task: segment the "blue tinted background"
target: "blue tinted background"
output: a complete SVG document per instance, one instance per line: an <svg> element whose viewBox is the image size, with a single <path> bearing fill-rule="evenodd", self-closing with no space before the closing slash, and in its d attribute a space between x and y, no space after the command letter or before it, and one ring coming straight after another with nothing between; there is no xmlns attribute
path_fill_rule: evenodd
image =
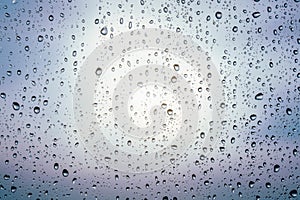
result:
<svg viewBox="0 0 300 200"><path fill-rule="evenodd" d="M251 199L292 199L292 191L299 193L299 138L300 72L299 63L300 31L300 5L298 1L153 1L122 1L118 2L102 1L18 1L5 1L0 2L0 132L0 199L117 199L161 199L166 196L170 199ZM88 153L75 130L73 118L73 90L78 71L86 57L103 41L124 31L137 29L143 26L176 30L193 37L198 44L208 52L224 80L227 113L224 117L224 126L218 142L209 157L201 159L197 149L203 148L195 144L188 151L188 155L179 166L174 166L158 172L143 174L125 174L96 163ZM105 25L108 29L108 35L102 35L100 31ZM21 107L17 110L13 109L13 102L18 102ZM256 100L255 96L260 93L264 94L262 100ZM66 178L61 174L65 168L69 173ZM274 172L275 164L280 166L279 172ZM222 13L220 20L215 16L218 11ZM37 115L34 111L35 107L41 108ZM55 163L59 163L59 169L54 168Z"/></svg>

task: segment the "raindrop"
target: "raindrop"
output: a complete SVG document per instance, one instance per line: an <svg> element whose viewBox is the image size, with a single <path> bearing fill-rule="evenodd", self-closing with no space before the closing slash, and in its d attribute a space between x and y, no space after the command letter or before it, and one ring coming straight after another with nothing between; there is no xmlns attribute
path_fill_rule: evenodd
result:
<svg viewBox="0 0 300 200"><path fill-rule="evenodd" d="M274 164L274 172L279 172L280 168L280 166L276 164L275 166Z"/></svg>
<svg viewBox="0 0 300 200"><path fill-rule="evenodd" d="M218 19L221 19L222 17L222 13L218 11L218 12L215 13L215 17Z"/></svg>
<svg viewBox="0 0 300 200"><path fill-rule="evenodd" d="M54 163L54 169L57 170L59 169L59 164L58 163Z"/></svg>
<svg viewBox="0 0 300 200"><path fill-rule="evenodd" d="M50 20L48 21L53 21L54 19L53 15L49 15L48 19Z"/></svg>
<svg viewBox="0 0 300 200"><path fill-rule="evenodd" d="M235 25L232 29L233 32L237 32L238 31L238 27L236 26Z"/></svg>
<svg viewBox="0 0 300 200"><path fill-rule="evenodd" d="M266 188L270 188L271 187L271 183L267 182L266 184Z"/></svg>
<svg viewBox="0 0 300 200"><path fill-rule="evenodd" d="M293 149L293 155L296 156L298 152L297 149Z"/></svg>
<svg viewBox="0 0 300 200"><path fill-rule="evenodd" d="M171 79L172 84L173 83L176 83L177 79L176 76L173 76Z"/></svg>
<svg viewBox="0 0 300 200"><path fill-rule="evenodd" d="M12 106L14 110L18 111L20 108L20 106L18 102L13 102Z"/></svg>
<svg viewBox="0 0 300 200"><path fill-rule="evenodd" d="M262 93L258 93L255 97L255 100L263 100L263 94Z"/></svg>
<svg viewBox="0 0 300 200"><path fill-rule="evenodd" d="M4 180L9 180L10 178L10 176L6 174L3 176Z"/></svg>
<svg viewBox="0 0 300 200"><path fill-rule="evenodd" d="M254 187L254 182L252 181L249 182L249 187L252 188Z"/></svg>
<svg viewBox="0 0 300 200"><path fill-rule="evenodd" d="M292 109L288 108L286 110L287 115L291 115L292 113Z"/></svg>
<svg viewBox="0 0 300 200"><path fill-rule="evenodd" d="M0 96L1 98L5 99L6 98L6 94L5 93L1 93Z"/></svg>
<svg viewBox="0 0 300 200"><path fill-rule="evenodd" d="M251 116L250 114L250 119L253 121L258 117L254 114L252 114Z"/></svg>
<svg viewBox="0 0 300 200"><path fill-rule="evenodd" d="M95 72L96 75L99 76L102 74L102 68L98 67Z"/></svg>
<svg viewBox="0 0 300 200"><path fill-rule="evenodd" d="M168 109L167 112L168 115L172 115L173 114L173 110L172 109Z"/></svg>
<svg viewBox="0 0 300 200"><path fill-rule="evenodd" d="M261 15L260 12L255 12L251 15L255 18L261 17L259 16Z"/></svg>
<svg viewBox="0 0 300 200"><path fill-rule="evenodd" d="M35 108L34 106L34 113L36 114L40 113L40 109L37 105Z"/></svg>
<svg viewBox="0 0 300 200"><path fill-rule="evenodd" d="M178 64L174 64L173 67L175 71L179 71L180 68Z"/></svg>
<svg viewBox="0 0 300 200"><path fill-rule="evenodd" d="M38 42L42 42L44 38L42 37L44 36L40 35L38 37Z"/></svg>
<svg viewBox="0 0 300 200"><path fill-rule="evenodd" d="M15 186L11 186L11 192L14 193L16 192L17 188Z"/></svg>
<svg viewBox="0 0 300 200"><path fill-rule="evenodd" d="M62 174L64 177L68 177L69 173L67 169L63 169Z"/></svg>
<svg viewBox="0 0 300 200"><path fill-rule="evenodd" d="M100 32L102 35L107 35L108 31L107 27L106 26L104 27L100 30Z"/></svg>
<svg viewBox="0 0 300 200"><path fill-rule="evenodd" d="M231 144L234 144L235 142L235 138L233 136L231 139Z"/></svg>
<svg viewBox="0 0 300 200"><path fill-rule="evenodd" d="M289 194L290 194L291 197L296 198L298 194L297 195L297 190L291 190Z"/></svg>

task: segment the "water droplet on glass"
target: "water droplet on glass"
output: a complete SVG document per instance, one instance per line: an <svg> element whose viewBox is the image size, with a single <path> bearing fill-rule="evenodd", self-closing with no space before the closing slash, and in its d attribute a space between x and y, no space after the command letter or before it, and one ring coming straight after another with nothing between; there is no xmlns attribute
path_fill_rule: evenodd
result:
<svg viewBox="0 0 300 200"><path fill-rule="evenodd" d="M17 188L15 186L11 186L11 192L14 193L16 192Z"/></svg>
<svg viewBox="0 0 300 200"><path fill-rule="evenodd" d="M218 12L215 13L215 15L217 19L221 19L222 17L222 13L218 11Z"/></svg>
<svg viewBox="0 0 300 200"><path fill-rule="evenodd" d="M249 187L252 188L254 187L254 182L252 181L249 182Z"/></svg>
<svg viewBox="0 0 300 200"><path fill-rule="evenodd" d="M63 169L62 174L65 178L66 177L70 174L69 173L67 169Z"/></svg>
<svg viewBox="0 0 300 200"><path fill-rule="evenodd" d="M176 76L173 76L171 79L172 84L173 83L176 83L177 79Z"/></svg>
<svg viewBox="0 0 300 200"><path fill-rule="evenodd" d="M261 15L260 12L255 12L251 15L255 18L261 17L259 16Z"/></svg>
<svg viewBox="0 0 300 200"><path fill-rule="evenodd" d="M102 68L98 67L100 68L97 68L95 72L97 76L100 76L102 73Z"/></svg>
<svg viewBox="0 0 300 200"><path fill-rule="evenodd" d="M258 93L255 97L255 100L262 100L263 98L263 94L262 93Z"/></svg>
<svg viewBox="0 0 300 200"><path fill-rule="evenodd" d="M280 168L280 166L276 164L275 166L274 164L274 172L279 172Z"/></svg>
<svg viewBox="0 0 300 200"><path fill-rule="evenodd" d="M180 68L178 64L174 64L173 66L175 71L179 71Z"/></svg>
<svg viewBox="0 0 300 200"><path fill-rule="evenodd" d="M57 170L59 169L59 164L58 163L54 163L54 169Z"/></svg>
<svg viewBox="0 0 300 200"><path fill-rule="evenodd" d="M266 184L266 188L270 188L271 187L271 183L267 182Z"/></svg>
<svg viewBox="0 0 300 200"><path fill-rule="evenodd" d="M13 102L12 106L14 110L18 111L20 108L20 106L18 102Z"/></svg>
<svg viewBox="0 0 300 200"><path fill-rule="evenodd" d="M4 99L6 98L6 94L5 93L1 93L0 96L3 100Z"/></svg>
<svg viewBox="0 0 300 200"><path fill-rule="evenodd" d="M298 194L297 195L297 190L291 190L289 194L290 194L291 197L296 198Z"/></svg>
<svg viewBox="0 0 300 200"><path fill-rule="evenodd" d="M48 19L50 20L48 21L53 21L54 19L53 15L49 15Z"/></svg>
<svg viewBox="0 0 300 200"><path fill-rule="evenodd" d="M253 121L258 117L254 114L252 114L251 116L250 114L250 119Z"/></svg>
<svg viewBox="0 0 300 200"><path fill-rule="evenodd" d="M107 35L108 31L107 27L106 26L104 27L100 30L100 32L102 35Z"/></svg>
<svg viewBox="0 0 300 200"><path fill-rule="evenodd" d="M40 35L38 37L38 42L42 42L44 38L42 37L44 36Z"/></svg>
<svg viewBox="0 0 300 200"><path fill-rule="evenodd" d="M40 109L37 105L35 108L34 106L34 113L36 114L40 113Z"/></svg>
<svg viewBox="0 0 300 200"><path fill-rule="evenodd" d="M292 113L292 109L288 108L286 110L287 115L291 115Z"/></svg>

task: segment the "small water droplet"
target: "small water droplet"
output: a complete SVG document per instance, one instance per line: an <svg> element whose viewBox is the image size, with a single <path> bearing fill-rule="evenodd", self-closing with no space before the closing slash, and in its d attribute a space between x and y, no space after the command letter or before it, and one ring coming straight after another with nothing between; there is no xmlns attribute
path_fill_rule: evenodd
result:
<svg viewBox="0 0 300 200"><path fill-rule="evenodd" d="M297 149L294 149L293 151L293 155L296 156L298 152Z"/></svg>
<svg viewBox="0 0 300 200"><path fill-rule="evenodd" d="M0 96L3 100L4 99L6 98L6 94L5 93L1 93Z"/></svg>
<svg viewBox="0 0 300 200"><path fill-rule="evenodd" d="M231 144L234 144L235 142L235 138L233 136L231 139Z"/></svg>
<svg viewBox="0 0 300 200"><path fill-rule="evenodd" d="M14 110L18 111L20 108L20 106L18 102L13 102L12 106Z"/></svg>
<svg viewBox="0 0 300 200"><path fill-rule="evenodd" d="M261 17L259 16L261 15L260 12L255 12L251 14L253 15L252 16L255 18Z"/></svg>
<svg viewBox="0 0 300 200"><path fill-rule="evenodd" d="M222 13L218 11L218 12L215 13L215 17L218 19L221 19L222 17Z"/></svg>
<svg viewBox="0 0 300 200"><path fill-rule="evenodd" d="M59 169L59 164L58 163L54 163L54 169L57 170Z"/></svg>
<svg viewBox="0 0 300 200"><path fill-rule="evenodd" d="M292 113L292 109L288 108L286 110L287 115L291 115Z"/></svg>
<svg viewBox="0 0 300 200"><path fill-rule="evenodd" d="M102 68L98 67L95 72L97 76L100 76L102 73Z"/></svg>
<svg viewBox="0 0 300 200"><path fill-rule="evenodd" d="M172 84L173 83L176 83L177 81L176 75L175 77L174 75L171 79Z"/></svg>
<svg viewBox="0 0 300 200"><path fill-rule="evenodd" d="M271 187L271 183L267 182L266 184L266 188L270 188Z"/></svg>
<svg viewBox="0 0 300 200"><path fill-rule="evenodd" d="M66 177L70 174L69 173L67 169L63 169L62 174L65 178Z"/></svg>
<svg viewBox="0 0 300 200"><path fill-rule="evenodd" d="M10 179L10 175L6 174L3 176L4 180L9 180Z"/></svg>
<svg viewBox="0 0 300 200"><path fill-rule="evenodd" d="M107 162L111 160L111 157L106 156L105 158L104 156L104 160Z"/></svg>
<svg viewBox="0 0 300 200"><path fill-rule="evenodd" d="M15 186L11 186L11 192L14 193L16 192L17 188Z"/></svg>
<svg viewBox="0 0 300 200"><path fill-rule="evenodd" d="M173 110L172 109L168 109L167 112L168 115L172 115L173 114Z"/></svg>
<svg viewBox="0 0 300 200"><path fill-rule="evenodd" d="M53 15L49 15L48 19L50 20L48 21L53 21L54 19Z"/></svg>
<svg viewBox="0 0 300 200"><path fill-rule="evenodd" d="M178 64L174 64L173 67L175 71L179 71L180 67Z"/></svg>
<svg viewBox="0 0 300 200"><path fill-rule="evenodd" d="M36 114L40 113L40 109L37 105L35 108L34 106L34 113Z"/></svg>
<svg viewBox="0 0 300 200"><path fill-rule="evenodd" d="M38 42L42 42L44 38L42 37L44 36L40 35L38 37Z"/></svg>
<svg viewBox="0 0 300 200"><path fill-rule="evenodd" d="M100 32L102 35L107 35L108 31L107 27L106 26L104 27L100 30Z"/></svg>
<svg viewBox="0 0 300 200"><path fill-rule="evenodd" d="M249 182L249 187L252 188L254 187L254 182L252 181Z"/></svg>
<svg viewBox="0 0 300 200"><path fill-rule="evenodd" d="M254 114L252 114L251 116L250 114L250 119L253 121L258 117Z"/></svg>
<svg viewBox="0 0 300 200"><path fill-rule="evenodd" d="M275 166L274 164L274 172L279 172L280 168L280 166L276 164Z"/></svg>
<svg viewBox="0 0 300 200"><path fill-rule="evenodd" d="M255 97L255 100L263 100L263 94L262 93L258 93Z"/></svg>

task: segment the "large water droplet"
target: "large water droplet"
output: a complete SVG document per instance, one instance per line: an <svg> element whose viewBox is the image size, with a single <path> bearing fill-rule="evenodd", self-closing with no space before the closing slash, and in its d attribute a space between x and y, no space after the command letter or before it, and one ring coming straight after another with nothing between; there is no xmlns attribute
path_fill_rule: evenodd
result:
<svg viewBox="0 0 300 200"><path fill-rule="evenodd" d="M296 198L298 194L297 191L298 190L291 190L290 193L289 193L291 197Z"/></svg>

